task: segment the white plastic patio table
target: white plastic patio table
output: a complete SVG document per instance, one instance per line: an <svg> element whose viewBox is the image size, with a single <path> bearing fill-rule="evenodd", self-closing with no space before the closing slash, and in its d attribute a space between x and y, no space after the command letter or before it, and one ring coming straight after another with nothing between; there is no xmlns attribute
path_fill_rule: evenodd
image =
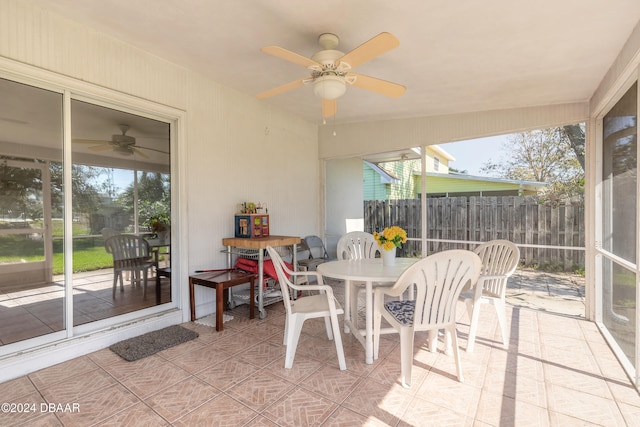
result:
<svg viewBox="0 0 640 427"><path fill-rule="evenodd" d="M347 260L330 261L319 265L316 270L324 276L335 279L343 280L345 285L344 329L346 333L351 331L365 348L365 360L367 364L373 364L373 283L394 283L405 270L419 259L415 258L396 258L394 266L383 266L381 258L371 258L369 259ZM353 327L358 323L351 321L350 305L348 299L350 287L354 282L365 282L365 330ZM357 312L353 316L357 321Z"/></svg>

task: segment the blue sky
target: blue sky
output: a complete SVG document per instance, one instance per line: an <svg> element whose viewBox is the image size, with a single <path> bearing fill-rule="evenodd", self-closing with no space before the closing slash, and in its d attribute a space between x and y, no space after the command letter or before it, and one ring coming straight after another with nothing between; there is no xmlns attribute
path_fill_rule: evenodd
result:
<svg viewBox="0 0 640 427"><path fill-rule="evenodd" d="M508 135L502 135L465 141L443 144L439 146L457 159L449 166L461 171L465 170L471 175L482 175L479 170L487 161L491 160L497 162L506 154L503 148L503 144L507 142Z"/></svg>
<svg viewBox="0 0 640 427"><path fill-rule="evenodd" d="M133 175L132 171L121 169L113 169L113 174L114 186L118 188L118 193L124 191L129 185L133 183Z"/></svg>

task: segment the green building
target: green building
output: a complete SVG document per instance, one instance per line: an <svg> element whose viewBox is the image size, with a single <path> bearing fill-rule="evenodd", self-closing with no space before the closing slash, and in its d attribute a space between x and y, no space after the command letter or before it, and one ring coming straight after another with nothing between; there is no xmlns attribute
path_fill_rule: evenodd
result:
<svg viewBox="0 0 640 427"><path fill-rule="evenodd" d="M427 147L426 158L426 192L429 197L494 196L536 195L546 187L547 183L475 176L450 171L448 163L456 159L437 145ZM421 178L421 159L409 159L398 161L374 163L363 161L363 184L364 200L379 200L410 199L420 197L422 187Z"/></svg>

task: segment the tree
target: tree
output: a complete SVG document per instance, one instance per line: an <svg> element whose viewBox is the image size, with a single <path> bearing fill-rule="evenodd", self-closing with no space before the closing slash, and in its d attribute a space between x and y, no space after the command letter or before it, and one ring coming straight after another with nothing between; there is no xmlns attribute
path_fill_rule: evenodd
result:
<svg viewBox="0 0 640 427"><path fill-rule="evenodd" d="M101 207L102 200L101 183L104 172L103 168L78 164L73 164L71 173L72 207L75 216L80 215L85 215L89 217L91 214L97 212ZM54 216L62 216L62 209L64 197L63 174L64 173L62 164L57 162L52 162L50 166L52 194L52 207Z"/></svg>
<svg viewBox="0 0 640 427"><path fill-rule="evenodd" d="M149 218L162 218L168 223L170 216L170 187L169 176L160 173L146 172L141 172L139 176L137 187L138 211L138 216L143 224L147 225ZM118 199L119 204L126 207L128 213L133 215L134 199L134 185L132 184L125 189Z"/></svg>
<svg viewBox="0 0 640 427"><path fill-rule="evenodd" d="M449 172L452 173L464 174L468 174L468 170L467 169L463 170L459 170L459 169L453 167L449 167Z"/></svg>
<svg viewBox="0 0 640 427"><path fill-rule="evenodd" d="M0 165L0 198L0 208L1 218L4 219L8 217L13 219L20 218L26 221L31 216L28 211L30 210L30 202L37 199L42 190L42 179L40 171L34 168L25 168L10 166L7 162L12 158L2 157Z"/></svg>
<svg viewBox="0 0 640 427"><path fill-rule="evenodd" d="M481 170L486 173L509 179L542 182L549 184L545 192L546 199L554 199L583 194L584 188L584 132L580 125L569 126L529 131L511 135L504 147L505 151L510 154L498 162L488 161Z"/></svg>
<svg viewBox="0 0 640 427"><path fill-rule="evenodd" d="M561 132L563 132L568 139L575 154L581 166L583 171L585 170L585 133L584 126L580 124L575 124L573 125L566 125L561 128Z"/></svg>

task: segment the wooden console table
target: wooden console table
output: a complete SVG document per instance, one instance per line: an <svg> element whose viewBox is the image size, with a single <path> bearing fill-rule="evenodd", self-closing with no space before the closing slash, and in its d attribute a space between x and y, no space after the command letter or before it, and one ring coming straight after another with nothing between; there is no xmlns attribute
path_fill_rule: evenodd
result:
<svg viewBox="0 0 640 427"><path fill-rule="evenodd" d="M291 236L280 236L272 235L272 236L256 238L222 238L223 245L227 246L227 262L230 269L232 266L232 251L233 247L247 249L256 249L258 253L258 307L260 320L266 318L266 312L264 309L263 286L264 272L264 252L267 246L277 247L286 246L292 246L293 262L294 269L297 263L296 256L297 246L301 241L301 237Z"/></svg>
<svg viewBox="0 0 640 427"><path fill-rule="evenodd" d="M194 274L189 277L190 304L191 308L191 321L196 321L194 289L195 285L199 285L216 289L216 331L223 331L223 319L224 303L223 290L234 286L249 283L250 285L250 297L252 302L254 298L254 293L255 275L244 273L232 270L221 270ZM250 302L250 318L254 319L254 304Z"/></svg>

